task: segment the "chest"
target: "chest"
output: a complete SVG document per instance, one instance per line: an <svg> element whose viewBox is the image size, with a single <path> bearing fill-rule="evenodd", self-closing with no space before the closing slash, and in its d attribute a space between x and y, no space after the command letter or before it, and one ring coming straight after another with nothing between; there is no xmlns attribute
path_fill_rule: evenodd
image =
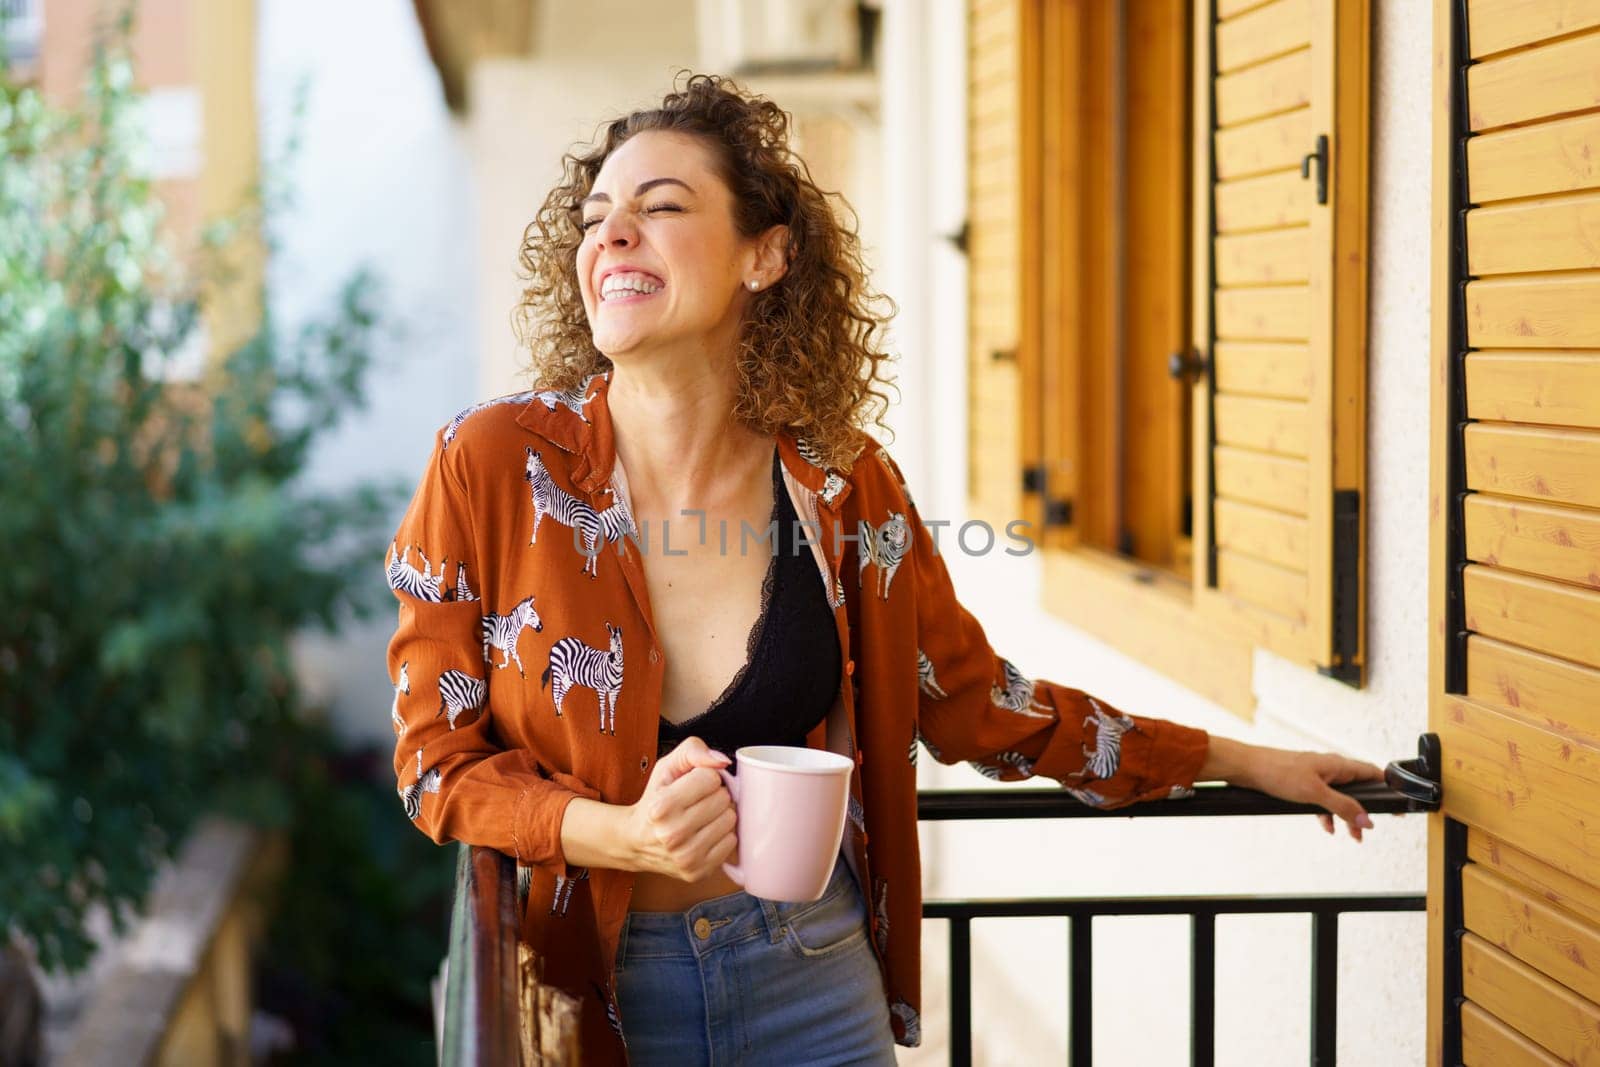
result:
<svg viewBox="0 0 1600 1067"><path fill-rule="evenodd" d="M664 657L661 716L676 723L704 712L747 662L752 632L762 615L763 586L773 559L773 542L767 532L773 511L772 488L762 492L753 492L723 511L708 510L703 523L697 515L669 515L645 510L634 515L650 538L641 562L656 632Z"/></svg>

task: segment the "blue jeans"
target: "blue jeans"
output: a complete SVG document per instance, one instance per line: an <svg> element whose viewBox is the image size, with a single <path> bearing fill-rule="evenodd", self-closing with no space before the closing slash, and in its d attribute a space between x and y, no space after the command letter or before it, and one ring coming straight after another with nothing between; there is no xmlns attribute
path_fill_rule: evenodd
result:
<svg viewBox="0 0 1600 1067"><path fill-rule="evenodd" d="M880 969L868 940L865 907L852 872L841 856L820 901L795 904L766 901L741 892L707 900L682 913L632 912L623 926L617 954L617 993L620 1017L632 1064L894 1064L893 1039Z"/></svg>

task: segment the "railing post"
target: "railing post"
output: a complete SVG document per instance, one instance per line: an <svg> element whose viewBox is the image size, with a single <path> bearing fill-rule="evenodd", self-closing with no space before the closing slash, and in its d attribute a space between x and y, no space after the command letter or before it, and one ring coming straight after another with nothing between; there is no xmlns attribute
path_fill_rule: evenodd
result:
<svg viewBox="0 0 1600 1067"><path fill-rule="evenodd" d="M1318 911L1312 915L1312 988L1313 1002L1311 1026L1311 1062L1314 1067L1333 1067L1336 1061L1338 948L1338 911Z"/></svg>
<svg viewBox="0 0 1600 1067"><path fill-rule="evenodd" d="M1196 911L1191 917L1191 1067L1213 1067L1215 1055L1215 914Z"/></svg>
<svg viewBox="0 0 1600 1067"><path fill-rule="evenodd" d="M969 1067L972 1061L971 987L971 935L970 920L965 917L957 917L950 920L950 939L949 948L951 983L951 1014L950 1061L953 1067Z"/></svg>
<svg viewBox="0 0 1600 1067"><path fill-rule="evenodd" d="M1093 1056L1092 1011L1093 963L1092 915L1081 914L1070 918L1069 958L1070 972L1069 1011L1069 1067L1091 1067Z"/></svg>

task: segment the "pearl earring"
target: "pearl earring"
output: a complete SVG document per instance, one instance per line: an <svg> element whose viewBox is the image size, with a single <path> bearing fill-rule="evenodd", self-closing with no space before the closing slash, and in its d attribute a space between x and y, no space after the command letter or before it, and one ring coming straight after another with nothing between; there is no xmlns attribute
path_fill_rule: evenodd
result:
<svg viewBox="0 0 1600 1067"><path fill-rule="evenodd" d="M748 282L749 290L755 291L759 289L759 282L753 279Z"/></svg>

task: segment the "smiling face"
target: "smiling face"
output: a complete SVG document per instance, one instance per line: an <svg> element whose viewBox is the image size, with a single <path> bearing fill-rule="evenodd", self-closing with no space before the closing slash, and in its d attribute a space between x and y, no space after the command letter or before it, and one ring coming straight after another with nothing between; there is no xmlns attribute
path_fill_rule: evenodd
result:
<svg viewBox="0 0 1600 1067"><path fill-rule="evenodd" d="M596 348L607 356L658 349L686 348L731 352L753 279L763 290L783 273L775 250L782 247L782 227L775 227L763 238L743 238L734 222L732 193L718 173L710 149L694 136L664 131L646 131L633 136L607 158L581 208L580 223L585 233L576 253L580 291Z"/></svg>

